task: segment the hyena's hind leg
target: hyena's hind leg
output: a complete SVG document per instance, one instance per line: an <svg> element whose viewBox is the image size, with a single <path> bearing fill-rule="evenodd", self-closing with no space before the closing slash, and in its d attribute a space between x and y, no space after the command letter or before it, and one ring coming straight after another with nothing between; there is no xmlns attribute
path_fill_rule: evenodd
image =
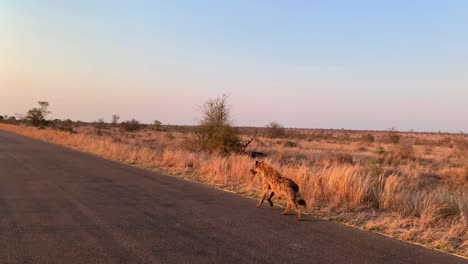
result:
<svg viewBox="0 0 468 264"><path fill-rule="evenodd" d="M286 209L285 211L284 209L283 215L286 215L289 211L292 208L290 207L294 208L295 211L296 209L297 215L297 220L301 220L301 209L297 204L296 200L296 196L295 195L291 195L286 201L287 204Z"/></svg>
<svg viewBox="0 0 468 264"><path fill-rule="evenodd" d="M287 215L290 210L291 207L290 202L291 201L287 201L287 205L286 208L282 213L283 215Z"/></svg>
<svg viewBox="0 0 468 264"><path fill-rule="evenodd" d="M297 213L297 220L299 221L301 218L301 210L296 201L295 196L290 202L296 211Z"/></svg>
<svg viewBox="0 0 468 264"><path fill-rule="evenodd" d="M283 215L287 215L291 207L295 209L297 213L297 220L300 220L301 218L301 210L299 206L297 204L295 200L295 197L290 197L292 198L287 199L287 206L284 212L283 211Z"/></svg>
<svg viewBox="0 0 468 264"><path fill-rule="evenodd" d="M274 194L273 190L270 194L269 198L267 200L269 203L271 208L272 207L274 206L272 201L271 200L274 195Z"/></svg>

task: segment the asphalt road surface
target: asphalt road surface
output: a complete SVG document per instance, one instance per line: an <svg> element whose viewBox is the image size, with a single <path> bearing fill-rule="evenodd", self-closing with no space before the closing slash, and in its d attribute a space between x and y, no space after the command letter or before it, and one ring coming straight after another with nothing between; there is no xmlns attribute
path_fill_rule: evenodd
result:
<svg viewBox="0 0 468 264"><path fill-rule="evenodd" d="M0 263L168 263L360 263L432 263L468 263L467 260L331 222L304 216L305 221L297 222L294 214L282 217L280 208L270 208L266 205L258 210L255 206L257 201L198 184L121 164L6 132L0 131Z"/></svg>

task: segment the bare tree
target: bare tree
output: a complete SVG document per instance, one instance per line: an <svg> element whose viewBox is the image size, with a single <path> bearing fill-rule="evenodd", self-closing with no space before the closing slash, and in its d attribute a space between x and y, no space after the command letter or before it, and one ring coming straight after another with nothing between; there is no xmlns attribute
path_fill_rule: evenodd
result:
<svg viewBox="0 0 468 264"><path fill-rule="evenodd" d="M257 131L256 129L252 137L248 140L244 141L241 143L242 147L242 148L239 153L239 155L242 155L250 144L252 143L258 133L258 129Z"/></svg>
<svg viewBox="0 0 468 264"><path fill-rule="evenodd" d="M228 96L224 95L220 97L208 100L202 107L203 117L200 124L209 124L217 126L229 125L230 120L230 108L227 102Z"/></svg>
<svg viewBox="0 0 468 264"><path fill-rule="evenodd" d="M40 108L41 110L44 115L44 116L52 112L48 111L49 103L45 101L40 101L38 102L40 106Z"/></svg>
<svg viewBox="0 0 468 264"><path fill-rule="evenodd" d="M103 118L99 118L97 122L95 122L95 127L97 135L101 136L102 135L102 131L101 130L105 128L105 122Z"/></svg>
<svg viewBox="0 0 468 264"><path fill-rule="evenodd" d="M120 119L119 115L115 114L113 115L112 116L112 126L115 127L117 126L118 122L119 118Z"/></svg>

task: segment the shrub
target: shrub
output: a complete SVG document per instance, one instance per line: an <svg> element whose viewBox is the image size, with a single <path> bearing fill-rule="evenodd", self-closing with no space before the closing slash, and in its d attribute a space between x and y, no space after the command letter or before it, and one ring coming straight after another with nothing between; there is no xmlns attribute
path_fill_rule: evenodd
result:
<svg viewBox="0 0 468 264"><path fill-rule="evenodd" d="M350 141L351 139L351 135L349 133L345 133L341 135L340 138L341 140L346 141Z"/></svg>
<svg viewBox="0 0 468 264"><path fill-rule="evenodd" d="M403 143L396 146L395 147L393 153L393 159L394 161L401 160L413 159L415 158L414 153L414 149L412 145L408 143Z"/></svg>
<svg viewBox="0 0 468 264"><path fill-rule="evenodd" d="M451 143L452 139L449 137L444 137L444 138L436 142L437 145L440 146L449 146Z"/></svg>
<svg viewBox="0 0 468 264"><path fill-rule="evenodd" d="M27 113L26 118L33 126L38 127L43 127L47 125L47 123L45 119L46 115L50 113L48 110L49 103L44 101L40 101L37 103L41 106L38 108L34 108L30 109Z"/></svg>
<svg viewBox="0 0 468 264"><path fill-rule="evenodd" d="M73 121L69 119L62 121L58 119L52 120L50 125L54 128L60 131L62 131L72 133L77 133L77 132L73 127Z"/></svg>
<svg viewBox="0 0 468 264"><path fill-rule="evenodd" d="M293 148L295 147L299 147L298 146L297 142L293 141L288 141L290 140L286 141L282 144L286 147Z"/></svg>
<svg viewBox="0 0 468 264"><path fill-rule="evenodd" d="M364 152L368 150L365 146L358 146L356 150L362 152Z"/></svg>
<svg viewBox="0 0 468 264"><path fill-rule="evenodd" d="M96 122L94 124L97 135L102 135L102 131L101 130L105 128L105 123L104 119L100 118L102 119L100 119Z"/></svg>
<svg viewBox="0 0 468 264"><path fill-rule="evenodd" d="M387 153L384 147L380 146L378 146L375 151L376 154L381 155L385 155Z"/></svg>
<svg viewBox="0 0 468 264"><path fill-rule="evenodd" d="M323 140L333 139L334 137L333 133L324 131L321 131L314 136L318 139L325 139Z"/></svg>
<svg viewBox="0 0 468 264"><path fill-rule="evenodd" d="M433 150L432 146L428 145L427 144L424 148L424 155L428 155L432 154Z"/></svg>
<svg viewBox="0 0 468 264"><path fill-rule="evenodd" d="M456 139L454 143L455 143L455 147L454 152L455 156L460 159L463 159L468 156L468 141L462 138L458 138L460 139Z"/></svg>
<svg viewBox="0 0 468 264"><path fill-rule="evenodd" d="M328 152L325 157L324 160L325 163L323 164L330 165L350 164L354 164L354 159L352 155L346 153L340 152Z"/></svg>
<svg viewBox="0 0 468 264"><path fill-rule="evenodd" d="M158 120L154 120L153 123L153 129L157 131L160 131L161 130L162 122L161 122Z"/></svg>
<svg viewBox="0 0 468 264"><path fill-rule="evenodd" d="M284 127L280 124L276 122L272 121L274 122L269 122L271 123L266 126L266 136L272 138L277 138L284 137L286 133Z"/></svg>
<svg viewBox="0 0 468 264"><path fill-rule="evenodd" d="M121 128L126 131L128 132L132 132L137 131L140 129L141 129L141 125L139 121L135 119L132 119L121 123Z"/></svg>
<svg viewBox="0 0 468 264"><path fill-rule="evenodd" d="M384 173L385 169L383 165L383 161L385 161L381 158L377 158L375 159L371 159L368 163L366 168L367 170L373 178L375 178L379 177Z"/></svg>
<svg viewBox="0 0 468 264"><path fill-rule="evenodd" d="M57 126L56 128L57 130L67 132L73 134L77 133L78 132L71 127Z"/></svg>
<svg viewBox="0 0 468 264"><path fill-rule="evenodd" d="M223 95L222 97L211 99L205 103L202 109L203 116L198 127L196 127L193 132L193 138L198 149L211 152L218 152L224 154L234 152L238 152L242 146L238 133L230 124L230 109L227 103L227 96Z"/></svg>
<svg viewBox="0 0 468 264"><path fill-rule="evenodd" d="M368 133L368 134L363 135L362 137L363 141L367 142L372 143L376 140L375 139L373 135Z"/></svg>
<svg viewBox="0 0 468 264"><path fill-rule="evenodd" d="M398 144L400 142L401 136L395 128L390 128L392 129L389 129L388 133L388 137L391 143L396 144Z"/></svg>
<svg viewBox="0 0 468 264"><path fill-rule="evenodd" d="M173 140L176 138L172 133L166 133L165 136L167 139L172 141Z"/></svg>

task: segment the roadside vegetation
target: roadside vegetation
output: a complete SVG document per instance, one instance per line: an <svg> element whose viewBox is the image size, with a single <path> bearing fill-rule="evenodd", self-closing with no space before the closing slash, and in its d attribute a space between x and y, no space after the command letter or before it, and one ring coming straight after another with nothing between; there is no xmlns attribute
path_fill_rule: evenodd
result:
<svg viewBox="0 0 468 264"><path fill-rule="evenodd" d="M230 120L230 110L226 96L209 100L203 106L199 125L191 127L165 125L157 120L151 124L144 124L134 119L118 123L118 115L113 116L110 123L99 120L93 123L76 122L64 120L51 120L34 123L31 119L11 121L6 118L0 119L0 129L62 145L110 159L150 169L163 170L178 176L202 182L256 198L260 189L260 179L248 173L254 161L253 157L260 157L297 182L312 214L329 219L345 223L468 257L468 137L462 133L457 134L400 132L393 128L386 131L359 131L312 129L289 129L274 121L262 128L233 127ZM48 107L40 111L48 112Z"/></svg>

